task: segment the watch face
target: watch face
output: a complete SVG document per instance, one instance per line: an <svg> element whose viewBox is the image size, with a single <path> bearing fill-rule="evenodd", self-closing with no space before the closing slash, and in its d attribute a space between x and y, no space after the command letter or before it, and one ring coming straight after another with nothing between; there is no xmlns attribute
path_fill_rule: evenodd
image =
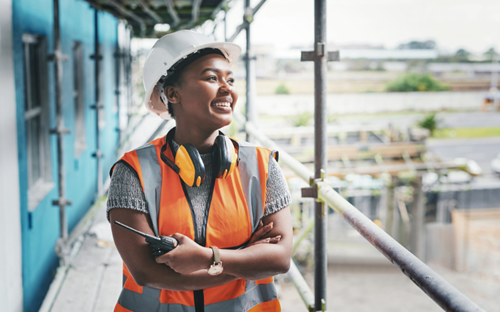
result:
<svg viewBox="0 0 500 312"><path fill-rule="evenodd" d="M220 265L211 265L211 266L208 270L208 274L211 275L218 275L222 273L223 272L223 268L222 265L218 264Z"/></svg>

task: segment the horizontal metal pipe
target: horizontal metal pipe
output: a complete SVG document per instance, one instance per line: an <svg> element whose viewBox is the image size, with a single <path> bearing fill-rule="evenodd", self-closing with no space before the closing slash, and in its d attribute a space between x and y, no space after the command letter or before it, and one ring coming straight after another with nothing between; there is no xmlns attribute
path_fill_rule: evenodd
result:
<svg viewBox="0 0 500 312"><path fill-rule="evenodd" d="M462 312L477 311L484 311L471 300L460 292L415 256L407 250L384 231L358 210L333 189L327 182L315 181L318 186L318 194L320 199L333 209L341 216L366 239L406 275L432 299L446 311ZM264 146L270 148L280 150L280 160L291 169L300 177L309 182L313 173L303 165L294 159L284 151L279 149L276 144L257 130L255 126L247 122L245 125L245 129ZM241 120L240 115L235 118Z"/></svg>
<svg viewBox="0 0 500 312"><path fill-rule="evenodd" d="M165 0L166 5L168 9L170 15L173 21L172 25L170 26L175 27L180 23L180 19L175 9L175 7L173 3L173 0Z"/></svg>
<svg viewBox="0 0 500 312"><path fill-rule="evenodd" d="M293 260L291 260L290 268L287 274L290 279L293 283L300 295L308 310L312 312L314 309L314 296L303 276L301 274Z"/></svg>
<svg viewBox="0 0 500 312"><path fill-rule="evenodd" d="M274 149L279 151L279 159L288 166L301 178L309 183L313 178L313 173L302 164L287 153L279 147L270 139L258 131L256 127L251 123L244 123L245 130L248 132L258 140L265 146L269 148ZM235 114L236 119L240 121L240 122L245 120L241 114Z"/></svg>
<svg viewBox="0 0 500 312"><path fill-rule="evenodd" d="M246 28L246 26L249 22L248 21L244 19L243 23L237 26L235 31L233 35L228 39L227 38L227 42L233 42L242 30ZM254 7L256 8L252 9L252 18L254 14L255 15L265 2L267 0L262 0Z"/></svg>
<svg viewBox="0 0 500 312"><path fill-rule="evenodd" d="M162 18L155 13L144 0L136 0L139 5L143 10L145 12L158 23L163 23L163 22Z"/></svg>

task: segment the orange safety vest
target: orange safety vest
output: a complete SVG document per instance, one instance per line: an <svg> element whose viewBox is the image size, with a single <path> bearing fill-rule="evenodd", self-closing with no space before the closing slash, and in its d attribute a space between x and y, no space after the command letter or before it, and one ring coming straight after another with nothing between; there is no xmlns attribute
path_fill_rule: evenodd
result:
<svg viewBox="0 0 500 312"><path fill-rule="evenodd" d="M156 235L167 236L177 232L197 240L197 226L203 226L205 246L216 246L220 248L233 248L245 244L256 229L264 211L269 160L278 155L273 151L243 142L233 142L238 153L239 160L238 167L229 177L212 181L212 193L207 208L204 225L198 225L184 184L173 170L160 159L160 150L166 138L159 138L133 151L127 153L118 161L125 164L136 173L142 185L153 226ZM115 312L129 311L202 312L213 312L228 311L241 312L282 311L274 284L273 277L256 281L241 279L219 286L196 291L174 291L138 286L127 268L123 265L124 282L122 291L115 307ZM172 151L168 147L164 155L173 160Z"/></svg>

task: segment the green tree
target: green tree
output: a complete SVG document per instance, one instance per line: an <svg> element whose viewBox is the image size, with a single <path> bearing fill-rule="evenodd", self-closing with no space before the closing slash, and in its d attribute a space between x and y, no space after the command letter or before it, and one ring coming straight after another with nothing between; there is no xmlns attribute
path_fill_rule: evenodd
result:
<svg viewBox="0 0 500 312"><path fill-rule="evenodd" d="M492 47L487 50L484 54L484 55L488 57L488 59L493 60L493 57L498 57L499 54L498 53L495 49L496 48Z"/></svg>
<svg viewBox="0 0 500 312"><path fill-rule="evenodd" d="M314 115L308 112L303 112L291 117L290 119L291 123L294 127L301 127L308 126L310 121L313 116Z"/></svg>
<svg viewBox="0 0 500 312"><path fill-rule="evenodd" d="M289 89L285 83L281 83L276 87L275 92L275 94L290 94L290 90Z"/></svg>
<svg viewBox="0 0 500 312"><path fill-rule="evenodd" d="M441 120L437 118L435 113L432 113L427 115L422 119L418 121L418 126L422 128L427 129L430 131L431 135L439 128L442 121Z"/></svg>
<svg viewBox="0 0 500 312"><path fill-rule="evenodd" d="M412 73L408 73L403 75L388 83L386 90L389 92L414 92L421 91L419 92L432 91L445 91L449 89L448 87L443 85L437 81L429 74Z"/></svg>

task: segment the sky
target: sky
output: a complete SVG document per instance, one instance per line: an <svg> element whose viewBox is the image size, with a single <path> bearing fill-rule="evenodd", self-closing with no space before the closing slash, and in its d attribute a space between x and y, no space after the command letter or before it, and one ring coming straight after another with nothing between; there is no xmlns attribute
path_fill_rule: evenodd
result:
<svg viewBox="0 0 500 312"><path fill-rule="evenodd" d="M395 48L398 44L416 40L435 40L442 51L453 52L462 47L473 53L482 53L494 45L500 51L500 0L327 0L327 42L339 45L348 44L363 44L382 45L387 48ZM252 24L252 41L256 44L271 44L278 48L286 48L293 45L303 45L312 44L314 37L314 0L268 0L256 15ZM228 15L228 37L232 34L237 25L241 23L242 19L244 0L238 0ZM235 41L244 48L245 36L243 31ZM219 40L223 39L223 25L216 30L216 35ZM253 7L259 0L251 0Z"/></svg>

